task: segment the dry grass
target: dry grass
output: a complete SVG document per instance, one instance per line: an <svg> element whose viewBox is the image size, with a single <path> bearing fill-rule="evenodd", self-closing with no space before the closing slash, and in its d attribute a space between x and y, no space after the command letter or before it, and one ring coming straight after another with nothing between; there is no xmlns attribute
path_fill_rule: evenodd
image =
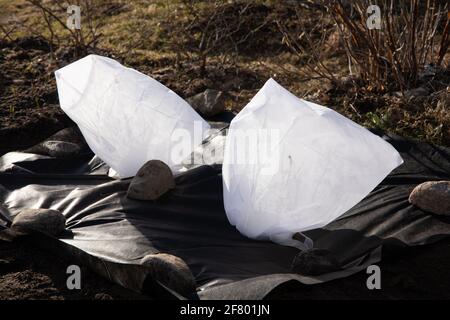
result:
<svg viewBox="0 0 450 320"><path fill-rule="evenodd" d="M362 40L355 40L351 28L355 25L361 28L361 16L347 25L338 14L333 16L312 1L192 1L184 0L126 1L122 0L108 1L92 0L92 23L98 36L93 44L88 39L84 44L91 47L87 51L97 50L154 77L185 97L209 88L227 91L230 97L229 108L238 111L243 107L269 77L273 77L297 95L334 108L359 123L443 144L450 145L450 119L448 109L448 86L449 82L448 57L444 58L438 71L422 77L426 63L437 63L441 44L445 28L442 23L433 36L433 28L423 29L423 25L436 25L438 8L416 18L415 37L415 61L410 46L401 46L401 41L408 41L413 35L403 32L396 35L395 49L382 39L389 35L370 33ZM72 53L67 62L77 58L73 48L77 43L70 34L56 19L50 20L53 31L49 32L49 25L39 8L24 0L5 5L5 0L0 0L1 12L10 12L9 18L19 22L8 36L8 41L31 35L39 36L53 42L57 56L61 58L61 50ZM396 90L403 91L416 86L426 86L429 92L428 96L407 98L395 95ZM411 11L403 11L391 25L398 29ZM400 60L401 64L390 63L388 68L379 61ZM65 19L66 12L55 10L58 19ZM368 44L373 41L378 44L375 54ZM43 0L45 6L51 6L55 0ZM416 64L416 71L410 73L410 67ZM350 61L352 77L348 78ZM5 35L0 29L0 39ZM3 92L12 92L8 87ZM8 28L14 25L8 22Z"/></svg>

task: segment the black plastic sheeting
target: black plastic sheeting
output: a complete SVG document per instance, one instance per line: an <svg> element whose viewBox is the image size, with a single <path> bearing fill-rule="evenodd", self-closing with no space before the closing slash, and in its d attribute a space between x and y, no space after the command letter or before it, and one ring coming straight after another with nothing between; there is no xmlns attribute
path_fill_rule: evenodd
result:
<svg viewBox="0 0 450 320"><path fill-rule="evenodd" d="M57 159L42 155L23 153L9 153L0 158L0 229L8 226L15 215L25 208L50 208L60 210L67 218L67 232L58 240L35 234L35 241L62 254L75 256L97 272L122 285L138 291L160 290L160 297L215 299L262 299L275 288L286 283L313 284L347 276L365 269L369 265L380 261L382 246L412 246L432 243L450 234L450 218L426 213L409 204L408 195L416 185L426 181L450 179L450 149L391 136L382 136L400 152L405 162L393 172L361 202L337 220L323 228L306 232L317 248L330 250L338 257L341 269L335 272L312 277L291 273L291 263L298 250L268 242L251 240L241 235L227 220L223 205L221 167L204 165L177 176L175 189L154 203L127 199L126 194L130 179L114 180L107 176L108 167L88 150L71 159ZM197 284L197 291L183 296L158 282L152 282L145 267L139 265L139 260L148 253L165 252L181 257L191 269Z"/></svg>

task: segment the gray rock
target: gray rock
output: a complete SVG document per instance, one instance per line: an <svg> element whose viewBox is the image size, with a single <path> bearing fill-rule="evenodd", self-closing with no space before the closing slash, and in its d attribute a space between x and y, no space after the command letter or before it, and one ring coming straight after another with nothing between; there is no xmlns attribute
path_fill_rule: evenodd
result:
<svg viewBox="0 0 450 320"><path fill-rule="evenodd" d="M61 130L54 134L44 141L29 148L24 150L24 152L31 153L46 155L56 157L69 157L78 154L80 151L88 148L87 144L84 139L78 127L70 127Z"/></svg>
<svg viewBox="0 0 450 320"><path fill-rule="evenodd" d="M425 211L440 215L450 215L450 181L430 181L421 184L415 187L411 193L409 197L409 202L414 205Z"/></svg>
<svg viewBox="0 0 450 320"><path fill-rule="evenodd" d="M44 209L25 209L15 216L12 223L11 227L14 229L23 229L39 231L56 237L65 230L65 226L66 220L64 216L60 212L56 210Z"/></svg>
<svg viewBox="0 0 450 320"><path fill-rule="evenodd" d="M427 96L429 95L429 91L428 89L423 87L419 87L419 88L412 89L405 92L405 95L408 97L416 97Z"/></svg>
<svg viewBox="0 0 450 320"><path fill-rule="evenodd" d="M438 66L431 64L426 64L424 67L423 71L419 73L419 79L423 80L426 79L433 77L440 72L443 71L440 66Z"/></svg>
<svg viewBox="0 0 450 320"><path fill-rule="evenodd" d="M0 266L3 266L1 267L6 266L11 264L15 261L11 258L7 257L6 259L0 259Z"/></svg>
<svg viewBox="0 0 450 320"><path fill-rule="evenodd" d="M75 127L69 127L61 130L57 132L45 140L48 141L62 141L69 142L77 144L81 146L85 146L87 144L86 143L82 134L78 127L74 126Z"/></svg>
<svg viewBox="0 0 450 320"><path fill-rule="evenodd" d="M106 293L97 293L96 295L95 293L94 299L97 300L114 300L112 296Z"/></svg>
<svg viewBox="0 0 450 320"><path fill-rule="evenodd" d="M147 255L141 259L141 264L149 268L151 272L151 276L165 285L179 293L188 295L196 291L196 286L195 280L188 266L181 258L165 253L159 253Z"/></svg>
<svg viewBox="0 0 450 320"><path fill-rule="evenodd" d="M143 200L156 200L168 191L175 187L175 181L171 169L163 162L159 160L150 160L141 167L134 178L132 180L128 189L127 196L132 199Z"/></svg>
<svg viewBox="0 0 450 320"><path fill-rule="evenodd" d="M225 111L225 100L226 100L224 92L216 90L208 89L203 92L191 97L187 99L188 103L199 113L206 118L211 117Z"/></svg>
<svg viewBox="0 0 450 320"><path fill-rule="evenodd" d="M420 88L416 88L408 90L404 92L404 96L407 98L418 97L428 96L429 95L429 91L427 88L423 87L418 87ZM396 92L395 95L399 97L402 97L402 92Z"/></svg>
<svg viewBox="0 0 450 320"><path fill-rule="evenodd" d="M291 267L292 271L303 275L307 275L314 276L336 271L340 269L338 260L329 250L319 249L313 249L309 250L303 251L296 255L292 263Z"/></svg>
<svg viewBox="0 0 450 320"><path fill-rule="evenodd" d="M52 141L46 141L42 143L42 146L48 155L52 157L61 158L66 158L74 156L78 154L81 150L80 146L74 143L62 141L54 141L50 140Z"/></svg>

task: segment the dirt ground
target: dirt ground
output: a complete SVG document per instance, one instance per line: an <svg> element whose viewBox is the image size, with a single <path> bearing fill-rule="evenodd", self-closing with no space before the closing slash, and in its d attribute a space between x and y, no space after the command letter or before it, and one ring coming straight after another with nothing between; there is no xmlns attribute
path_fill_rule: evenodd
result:
<svg viewBox="0 0 450 320"><path fill-rule="evenodd" d="M81 289L68 290L66 283L68 275L66 272L68 266L72 264L66 258L59 256L55 256L44 250L42 250L20 240L12 242L8 242L0 240L0 300L34 300L38 299L53 300L108 300L119 299L123 300L134 299L148 299L148 297L143 296L119 286L111 283L93 273L88 269L81 267Z"/></svg>

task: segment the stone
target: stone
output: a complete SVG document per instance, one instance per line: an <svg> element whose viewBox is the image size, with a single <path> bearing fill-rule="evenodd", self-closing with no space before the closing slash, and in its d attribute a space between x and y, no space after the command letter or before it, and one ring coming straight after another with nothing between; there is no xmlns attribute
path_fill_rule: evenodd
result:
<svg viewBox="0 0 450 320"><path fill-rule="evenodd" d="M141 265L148 267L151 271L151 276L173 290L179 293L188 295L196 291L196 285L195 280L187 264L179 257L165 253L158 253L144 256L141 260Z"/></svg>
<svg viewBox="0 0 450 320"><path fill-rule="evenodd" d="M429 91L428 89L423 87L419 87L419 88L412 89L405 92L405 96L408 97L418 97L427 96L429 95Z"/></svg>
<svg viewBox="0 0 450 320"><path fill-rule="evenodd" d="M55 237L62 233L65 229L66 220L63 214L61 214L58 210L42 209L25 209L15 216L12 223L11 228L14 229L22 229L33 230L45 233Z"/></svg>
<svg viewBox="0 0 450 320"><path fill-rule="evenodd" d="M329 250L321 249L312 249L310 250L302 251L296 255L292 263L291 268L293 272L309 276L315 276L339 270L340 269L338 260Z"/></svg>
<svg viewBox="0 0 450 320"><path fill-rule="evenodd" d="M42 143L42 146L48 155L52 157L59 158L66 158L74 156L80 153L81 149L77 144L71 142L59 141L49 140L51 141L46 141Z"/></svg>
<svg viewBox="0 0 450 320"><path fill-rule="evenodd" d="M12 258L8 258L4 259L0 259L0 267L7 266L11 264L12 264L13 260Z"/></svg>
<svg viewBox="0 0 450 320"><path fill-rule="evenodd" d="M48 138L44 141L33 146L27 149L23 150L24 152L45 155L55 157L65 158L77 155L83 150L87 149L88 147L78 127L71 127L60 130Z"/></svg>
<svg viewBox="0 0 450 320"><path fill-rule="evenodd" d="M225 111L225 96L224 92L210 89L207 89L203 92L198 94L191 97L187 99L187 102L199 113L206 118L212 117L224 111Z"/></svg>
<svg viewBox="0 0 450 320"><path fill-rule="evenodd" d="M155 200L159 198L164 194L175 187L175 181L171 169L163 162L159 160L150 160L139 169L135 177L131 180L129 188L128 187L127 197L138 200Z"/></svg>
<svg viewBox="0 0 450 320"><path fill-rule="evenodd" d="M47 139L45 140L48 141L61 141L74 143L80 146L80 147L84 147L88 146L81 132L77 126L72 126L74 127L69 127L61 130L57 132Z"/></svg>
<svg viewBox="0 0 450 320"><path fill-rule="evenodd" d="M407 98L422 97L427 96L429 95L429 91L427 88L423 87L419 87L417 88L411 89L404 92L404 96ZM394 93L395 96L402 97L402 92L399 91Z"/></svg>
<svg viewBox="0 0 450 320"><path fill-rule="evenodd" d="M425 211L439 215L450 215L450 181L429 181L419 185L414 188L409 197L409 202L414 205Z"/></svg>
<svg viewBox="0 0 450 320"><path fill-rule="evenodd" d="M112 296L106 293L97 293L96 295L95 293L94 299L97 300L114 300Z"/></svg>

